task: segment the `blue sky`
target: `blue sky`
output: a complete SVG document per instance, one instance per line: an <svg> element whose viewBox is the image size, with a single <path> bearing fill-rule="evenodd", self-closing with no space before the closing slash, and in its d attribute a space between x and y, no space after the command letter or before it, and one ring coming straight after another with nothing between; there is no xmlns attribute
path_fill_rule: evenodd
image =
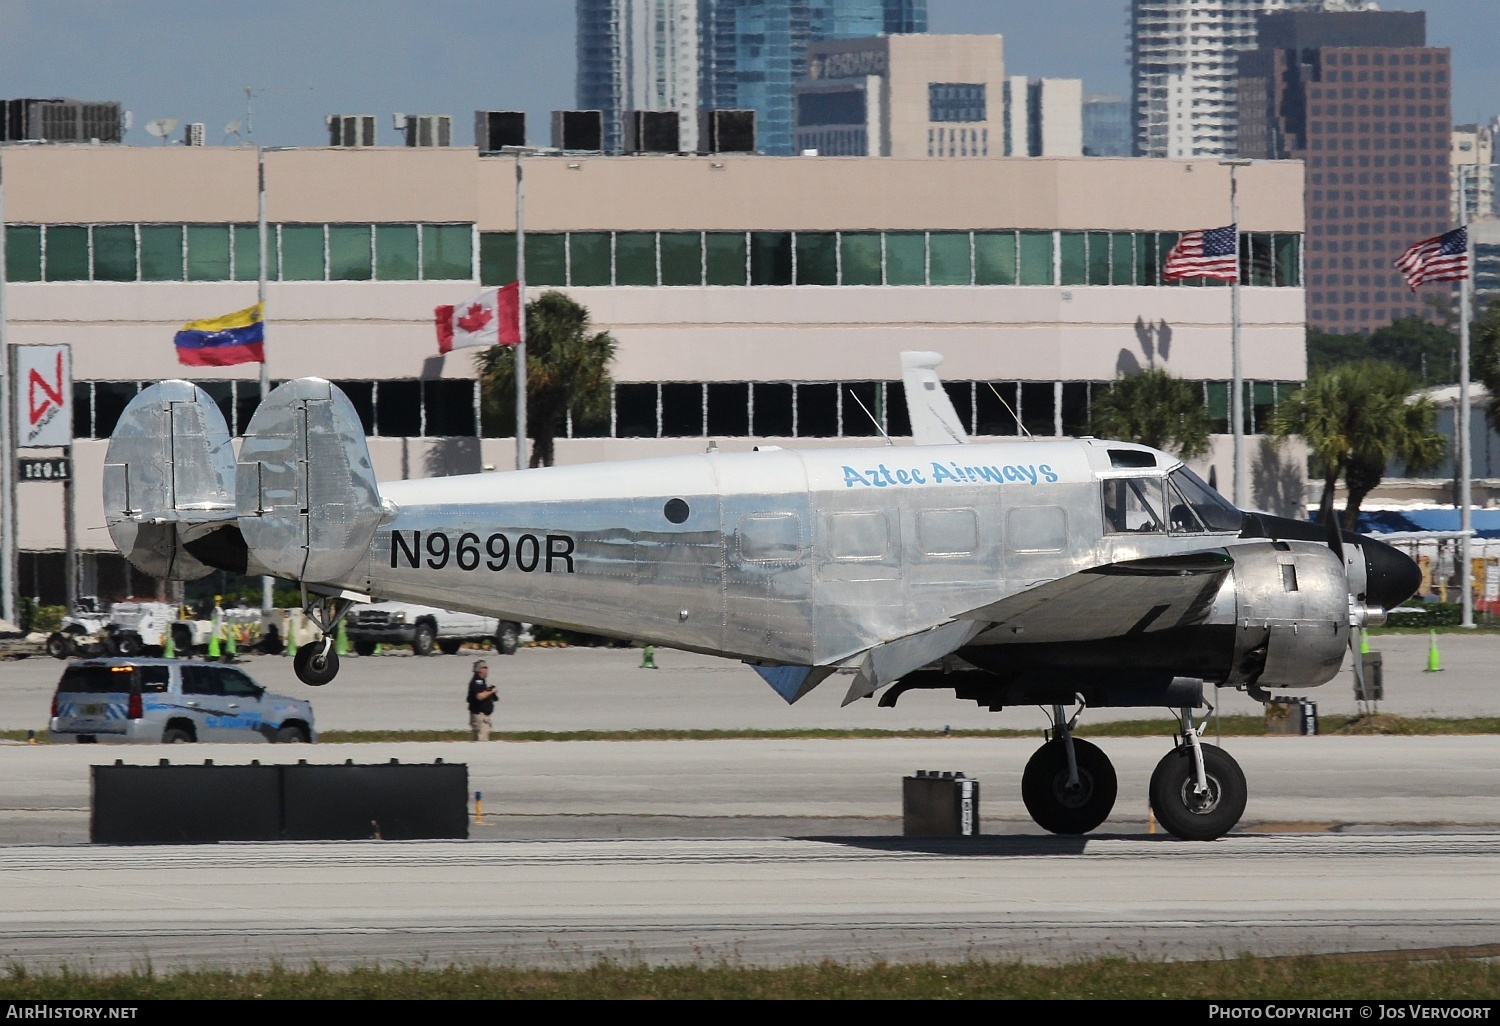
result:
<svg viewBox="0 0 1500 1026"><path fill-rule="evenodd" d="M573 0L238 0L230 4L195 0L0 0L0 97L65 96L94 100L119 99L136 115L127 143L156 144L141 128L154 117L204 122L210 145L222 142L226 122L246 120L246 87L268 90L254 97L254 138L265 145L319 145L327 140L321 116L332 112L376 114L382 142L395 143L391 112L453 114L456 143L470 144L475 109L525 109L533 143L547 143L550 110L574 106ZM932 32L997 32L1005 35L1008 73L1082 78L1088 92L1125 94L1129 86L1126 62L1126 0L928 0ZM1500 113L1500 0L1390 0L1382 9L1427 10L1429 42L1454 50L1456 121L1486 120Z"/></svg>

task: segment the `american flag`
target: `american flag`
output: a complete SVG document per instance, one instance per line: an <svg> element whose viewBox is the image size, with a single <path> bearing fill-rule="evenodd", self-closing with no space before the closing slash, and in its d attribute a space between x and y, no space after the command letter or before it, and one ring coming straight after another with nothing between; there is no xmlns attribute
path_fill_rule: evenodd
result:
<svg viewBox="0 0 1500 1026"><path fill-rule="evenodd" d="M1212 278L1233 282L1239 277L1237 224L1222 227L1184 233L1168 254L1163 270L1164 280L1178 280L1188 278Z"/></svg>
<svg viewBox="0 0 1500 1026"><path fill-rule="evenodd" d="M1466 227L1460 227L1442 235L1421 241L1411 246L1393 264L1403 275L1412 291L1425 282L1462 280L1468 277L1468 244Z"/></svg>

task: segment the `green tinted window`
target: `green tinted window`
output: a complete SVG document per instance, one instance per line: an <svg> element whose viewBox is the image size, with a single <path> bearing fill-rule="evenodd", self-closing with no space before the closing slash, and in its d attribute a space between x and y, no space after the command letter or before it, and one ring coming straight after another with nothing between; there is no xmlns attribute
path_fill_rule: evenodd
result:
<svg viewBox="0 0 1500 1026"><path fill-rule="evenodd" d="M1211 430L1215 433L1227 433L1231 431L1229 411L1230 382L1205 382L1207 410L1211 425Z"/></svg>
<svg viewBox="0 0 1500 1026"><path fill-rule="evenodd" d="M798 232L796 236L796 283L804 285L837 285L837 242L835 233Z"/></svg>
<svg viewBox="0 0 1500 1026"><path fill-rule="evenodd" d="M842 285L882 285L881 265L882 261L881 234L876 232L863 233L843 233L840 238Z"/></svg>
<svg viewBox="0 0 1500 1026"><path fill-rule="evenodd" d="M181 281L185 278L184 255L184 225L143 225L139 227L140 239L140 278L147 281Z"/></svg>
<svg viewBox="0 0 1500 1026"><path fill-rule="evenodd" d="M1270 233L1241 233L1241 263L1242 283L1257 286L1270 286L1274 284L1273 271L1273 256L1272 237Z"/></svg>
<svg viewBox="0 0 1500 1026"><path fill-rule="evenodd" d="M1077 285L1086 284L1088 268L1086 234L1081 232L1061 232L1059 238L1061 285Z"/></svg>
<svg viewBox="0 0 1500 1026"><path fill-rule="evenodd" d="M1111 264L1110 235L1106 232L1090 232L1087 237L1088 253L1088 283L1092 285L1107 285L1111 283Z"/></svg>
<svg viewBox="0 0 1500 1026"><path fill-rule="evenodd" d="M93 229L93 279L97 281L135 281L137 268L134 225L95 225Z"/></svg>
<svg viewBox="0 0 1500 1026"><path fill-rule="evenodd" d="M569 234L568 241L570 269L570 283L575 286L606 286L611 284L611 234L606 232L590 233L576 233Z"/></svg>
<svg viewBox="0 0 1500 1026"><path fill-rule="evenodd" d="M37 225L15 225L6 227L6 279L11 282L40 281L42 276L41 243L41 227Z"/></svg>
<svg viewBox="0 0 1500 1026"><path fill-rule="evenodd" d="M1165 262L1167 256L1175 245L1180 237L1178 233L1156 233L1155 241L1156 266L1158 270L1158 284L1169 285L1175 285L1180 284L1184 281L1194 281L1191 279L1179 279L1168 281L1160 277L1160 269Z"/></svg>
<svg viewBox="0 0 1500 1026"><path fill-rule="evenodd" d="M490 232L480 234L480 256L481 284L488 286L498 286L517 280L516 267L516 251L515 234L508 232Z"/></svg>
<svg viewBox="0 0 1500 1026"><path fill-rule="evenodd" d="M456 280L473 278L472 259L473 234L471 226L466 224L451 225L421 225L422 246L423 278L427 280Z"/></svg>
<svg viewBox="0 0 1500 1026"><path fill-rule="evenodd" d="M1299 246L1300 238L1297 234L1279 233L1273 236L1275 284L1279 286L1296 287L1301 285L1301 276Z"/></svg>
<svg viewBox="0 0 1500 1026"><path fill-rule="evenodd" d="M525 272L528 285L546 285L561 286L566 284L565 235L561 233L526 233L525 238Z"/></svg>
<svg viewBox="0 0 1500 1026"><path fill-rule="evenodd" d="M701 235L697 232L661 233L660 244L661 284L671 286L700 286L703 280Z"/></svg>
<svg viewBox="0 0 1500 1026"><path fill-rule="evenodd" d="M372 260L372 231L370 225L330 225L328 243L330 280L371 280L373 271Z"/></svg>
<svg viewBox="0 0 1500 1026"><path fill-rule="evenodd" d="M925 234L921 232L887 232L885 236L885 276L887 285L922 285L926 283L926 261Z"/></svg>
<svg viewBox="0 0 1500 1026"><path fill-rule="evenodd" d="M1110 243L1111 283L1117 285L1128 285L1134 283L1134 237L1132 233L1123 232L1110 235Z"/></svg>
<svg viewBox="0 0 1500 1026"><path fill-rule="evenodd" d="M627 233L616 233L616 248L615 262L616 285L653 286L657 284L655 233Z"/></svg>
<svg viewBox="0 0 1500 1026"><path fill-rule="evenodd" d="M257 225L233 225L233 236L234 280L259 280L259 230ZM274 230L272 227L268 242L268 246L274 258Z"/></svg>
<svg viewBox="0 0 1500 1026"><path fill-rule="evenodd" d="M788 285L792 283L792 236L790 232L751 232L751 285Z"/></svg>
<svg viewBox="0 0 1500 1026"><path fill-rule="evenodd" d="M231 245L231 232L227 225L191 225L186 228L187 240L187 276L189 281L230 281Z"/></svg>
<svg viewBox="0 0 1500 1026"><path fill-rule="evenodd" d="M1020 285L1047 285L1054 284L1053 251L1053 232L1032 232L1019 233L1019 254L1020 262L1018 278Z"/></svg>
<svg viewBox="0 0 1500 1026"><path fill-rule="evenodd" d="M62 226L52 225L46 229L46 281L73 281L88 280L89 272L88 230L85 226Z"/></svg>
<svg viewBox="0 0 1500 1026"><path fill-rule="evenodd" d="M376 226L374 230L375 256L375 275L380 280L414 280L418 278L419 258L418 226L412 224L389 224Z"/></svg>
<svg viewBox="0 0 1500 1026"><path fill-rule="evenodd" d="M1135 261L1135 283L1142 285L1154 285L1159 284L1158 271L1159 265L1153 232L1137 232L1134 237Z"/></svg>
<svg viewBox="0 0 1500 1026"><path fill-rule="evenodd" d="M281 280L324 280L326 276L325 268L324 225L287 225L280 225L279 236L280 276Z"/></svg>
<svg viewBox="0 0 1500 1026"><path fill-rule="evenodd" d="M935 232L929 234L929 280L931 285L969 285L971 280L970 238L968 232Z"/></svg>
<svg viewBox="0 0 1500 1026"><path fill-rule="evenodd" d="M742 286L746 284L747 251L746 236L743 232L727 233L709 233L705 234L707 285Z"/></svg>
<svg viewBox="0 0 1500 1026"><path fill-rule="evenodd" d="M1012 285L1016 283L1017 258L1016 251L1016 234L1012 232L976 232L974 236L975 274L976 285Z"/></svg>

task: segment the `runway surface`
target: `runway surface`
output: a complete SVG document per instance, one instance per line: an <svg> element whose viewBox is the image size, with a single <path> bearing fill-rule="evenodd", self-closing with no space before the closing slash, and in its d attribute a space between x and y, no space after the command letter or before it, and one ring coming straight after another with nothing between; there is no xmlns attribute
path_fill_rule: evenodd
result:
<svg viewBox="0 0 1500 1026"><path fill-rule="evenodd" d="M1103 954L1145 958L1208 959L1243 953L1274 954L1489 944L1500 929L1500 835L1239 836L1208 845L1139 837L1061 838L1011 837L931 842L855 838L316 843L152 848L22 847L0 849L0 959L34 968L63 964L94 971L316 962L326 966L473 963L581 966L603 957L629 962L721 962L756 965L831 959L849 962L987 959L1053 962Z"/></svg>

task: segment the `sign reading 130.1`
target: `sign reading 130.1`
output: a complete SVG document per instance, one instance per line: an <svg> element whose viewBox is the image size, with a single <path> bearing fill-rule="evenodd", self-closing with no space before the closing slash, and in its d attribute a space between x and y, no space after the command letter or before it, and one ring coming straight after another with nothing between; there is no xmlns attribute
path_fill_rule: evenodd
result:
<svg viewBox="0 0 1500 1026"><path fill-rule="evenodd" d="M49 481L56 482L67 481L70 477L70 459L63 457L55 458L19 458L18 463L18 481Z"/></svg>

